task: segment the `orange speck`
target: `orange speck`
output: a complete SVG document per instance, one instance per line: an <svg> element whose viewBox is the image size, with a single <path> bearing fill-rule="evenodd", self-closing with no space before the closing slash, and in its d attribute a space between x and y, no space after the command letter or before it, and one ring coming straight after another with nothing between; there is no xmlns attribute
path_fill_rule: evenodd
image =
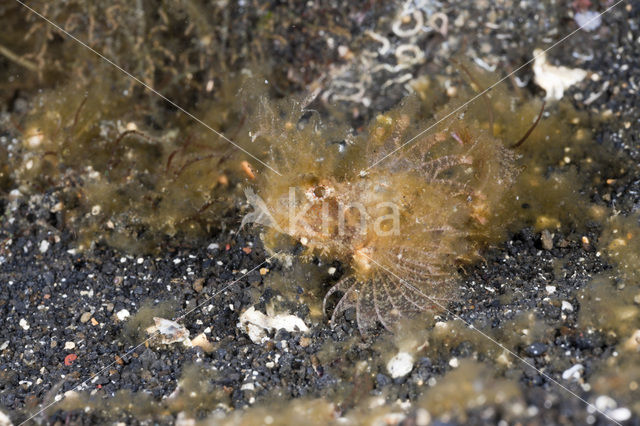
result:
<svg viewBox="0 0 640 426"><path fill-rule="evenodd" d="M226 244L225 249L227 251L231 250L230 249L230 244Z"/></svg>
<svg viewBox="0 0 640 426"><path fill-rule="evenodd" d="M250 254L252 250L251 247L245 247L241 250L247 254Z"/></svg>

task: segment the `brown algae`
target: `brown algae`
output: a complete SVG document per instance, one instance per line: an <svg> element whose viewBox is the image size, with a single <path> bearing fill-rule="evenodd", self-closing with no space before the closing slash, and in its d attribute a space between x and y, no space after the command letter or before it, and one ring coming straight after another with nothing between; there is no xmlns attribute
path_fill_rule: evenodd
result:
<svg viewBox="0 0 640 426"><path fill-rule="evenodd" d="M127 81L100 66L94 76L86 81L72 81L37 98L35 108L19 125L22 135L22 145L14 163L13 175L23 193L59 188L65 224L77 232L79 249L101 241L128 251L153 251L162 238L180 236L197 240L212 231L225 226L225 218L232 218L239 196L237 184L246 178L238 151L199 125L187 126L171 112L158 108L152 103L140 103L136 95L127 93ZM242 104L236 101L236 92L244 77L229 78L229 83L219 90L217 101L203 104L202 117L214 126L234 131L229 122L240 122L238 115ZM161 130L156 129L159 119L169 124Z"/></svg>

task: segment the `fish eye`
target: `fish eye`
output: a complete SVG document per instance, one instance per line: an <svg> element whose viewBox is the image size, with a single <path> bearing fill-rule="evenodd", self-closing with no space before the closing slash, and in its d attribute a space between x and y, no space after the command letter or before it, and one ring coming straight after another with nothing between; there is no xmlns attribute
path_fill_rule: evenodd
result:
<svg viewBox="0 0 640 426"><path fill-rule="evenodd" d="M326 188L322 185L317 185L313 190L314 195L318 198L323 198L326 194Z"/></svg>

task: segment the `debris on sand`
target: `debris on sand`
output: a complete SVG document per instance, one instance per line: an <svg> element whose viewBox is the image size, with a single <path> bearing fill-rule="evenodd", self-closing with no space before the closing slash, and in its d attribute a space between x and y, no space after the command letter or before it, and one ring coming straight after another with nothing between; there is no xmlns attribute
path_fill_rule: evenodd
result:
<svg viewBox="0 0 640 426"><path fill-rule="evenodd" d="M262 343L268 340L267 332L274 330L284 329L290 332L306 332L309 330L303 320L294 315L276 314L267 315L258 311L252 306L239 316L239 320L238 327L245 331L254 343Z"/></svg>
<svg viewBox="0 0 640 426"><path fill-rule="evenodd" d="M547 60L546 52L540 49L535 49L533 52L534 60L533 67L535 83L546 91L546 101L557 101L562 98L565 90L571 86L583 80L588 75L586 70L575 68L570 68L563 66L557 66L550 64Z"/></svg>
<svg viewBox="0 0 640 426"><path fill-rule="evenodd" d="M169 344L181 342L188 346L191 346L189 339L189 331L183 326L174 321L165 319L164 318L154 317L155 325L147 328L147 333L152 334L158 332L161 340L159 341L163 344Z"/></svg>

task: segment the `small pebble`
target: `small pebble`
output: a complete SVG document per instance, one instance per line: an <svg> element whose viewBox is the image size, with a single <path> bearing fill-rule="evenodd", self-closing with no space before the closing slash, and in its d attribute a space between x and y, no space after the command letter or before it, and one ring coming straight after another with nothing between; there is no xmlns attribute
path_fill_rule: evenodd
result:
<svg viewBox="0 0 640 426"><path fill-rule="evenodd" d="M66 343L65 341L64 349L67 350L71 350L75 348L76 346L76 344L75 343L71 341L67 341Z"/></svg>
<svg viewBox="0 0 640 426"><path fill-rule="evenodd" d="M27 321L23 318L19 321L19 325L25 330L28 330L30 327Z"/></svg>
<svg viewBox="0 0 640 426"><path fill-rule="evenodd" d="M129 311L126 309L122 309L116 313L117 318L121 321L123 321L129 317L130 315Z"/></svg>
<svg viewBox="0 0 640 426"><path fill-rule="evenodd" d="M80 320L81 323L85 323L89 321L91 319L92 313L90 312L86 312L81 315Z"/></svg>
<svg viewBox="0 0 640 426"><path fill-rule="evenodd" d="M194 291L198 292L199 294L203 289L203 287L205 280L204 278L199 278L195 280L192 286Z"/></svg>
<svg viewBox="0 0 640 426"><path fill-rule="evenodd" d="M311 343L311 339L305 336L303 336L302 338L301 336L299 343L301 347L308 347Z"/></svg>
<svg viewBox="0 0 640 426"><path fill-rule="evenodd" d="M406 352L399 352L393 357L389 360L386 367L388 371L392 378L396 378L403 377L410 373L413 368L413 364L414 360L412 355Z"/></svg>
<svg viewBox="0 0 640 426"><path fill-rule="evenodd" d="M543 355L547 350L548 349L547 345L544 344L539 342L535 342L525 348L525 352L527 355L535 357Z"/></svg>
<svg viewBox="0 0 640 426"><path fill-rule="evenodd" d="M39 251L44 254L45 253L47 252L50 246L50 243L46 240L42 240L39 246Z"/></svg>
<svg viewBox="0 0 640 426"><path fill-rule="evenodd" d="M567 301L563 300L561 305L561 309L562 311L573 312L573 306Z"/></svg>

